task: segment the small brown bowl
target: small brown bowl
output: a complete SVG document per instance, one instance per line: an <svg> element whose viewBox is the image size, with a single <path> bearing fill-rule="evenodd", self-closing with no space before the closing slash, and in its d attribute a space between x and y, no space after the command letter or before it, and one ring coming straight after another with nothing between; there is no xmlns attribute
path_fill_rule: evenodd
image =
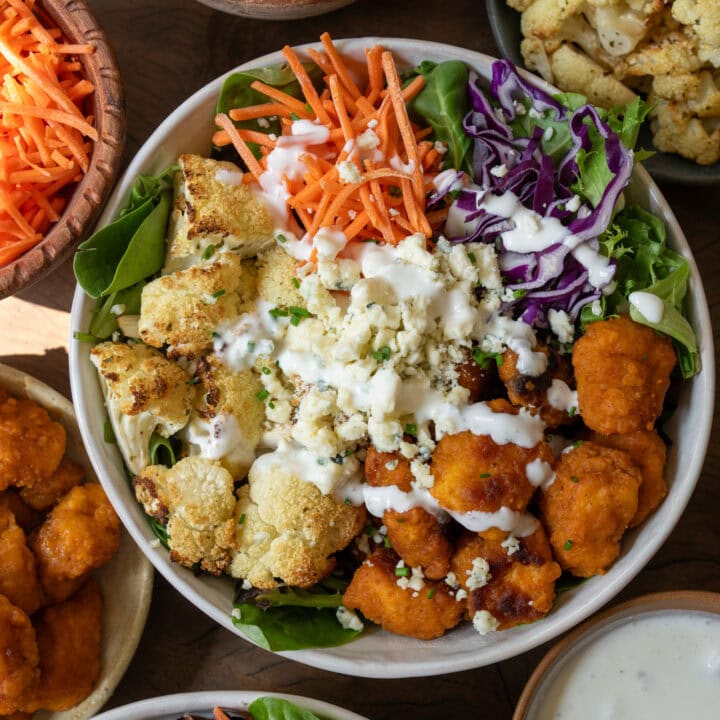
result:
<svg viewBox="0 0 720 720"><path fill-rule="evenodd" d="M335 10L350 4L356 0L198 0L203 4L221 11L249 18L268 20L289 20L315 16Z"/></svg>
<svg viewBox="0 0 720 720"><path fill-rule="evenodd" d="M590 633L621 619L664 610L675 611L703 612L720 615L720 593L700 591L674 591L644 595L616 606L595 616L569 633L549 650L538 665L529 679L518 701L512 720L527 720L536 698L536 693L542 690L543 681L548 677L550 672Z"/></svg>
<svg viewBox="0 0 720 720"><path fill-rule="evenodd" d="M109 194L121 162L125 136L125 122L122 86L116 60L105 34L84 0L40 0L38 5L44 9L62 31L68 42L74 44L92 43L96 49L92 54L79 56L85 75L96 88L91 98L92 109L99 138L93 147L88 171L76 188L63 214L38 244L9 264L0 269L0 300L33 284L65 260L90 233Z"/></svg>

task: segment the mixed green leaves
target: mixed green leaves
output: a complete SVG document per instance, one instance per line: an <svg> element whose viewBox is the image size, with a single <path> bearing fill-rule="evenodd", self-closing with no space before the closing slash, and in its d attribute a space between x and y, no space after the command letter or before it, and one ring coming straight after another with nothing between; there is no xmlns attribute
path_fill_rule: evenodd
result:
<svg viewBox="0 0 720 720"><path fill-rule="evenodd" d="M342 605L342 595L347 585L347 580L331 577L307 590L285 587L269 591L239 589L234 603L233 624L259 646L275 651L338 646L354 640L358 635L358 631L343 628L336 616L337 609Z"/></svg>
<svg viewBox="0 0 720 720"><path fill-rule="evenodd" d="M688 378L700 371L700 361L697 342L694 332L686 317L686 302L690 270L688 262L680 255L667 247L665 227L661 219L639 207L634 206L625 209L616 215L612 224L600 239L600 248L603 253L617 262L616 287L613 293L603 299L602 315L594 316L586 309L580 319L586 322L629 310L632 319L668 335L673 338L679 364L683 377ZM658 323L649 322L634 306L629 305L628 298L634 291L643 291L657 296L663 301L664 309L662 320Z"/></svg>
<svg viewBox="0 0 720 720"><path fill-rule="evenodd" d="M301 89L290 66L286 63L232 73L224 82L216 106L216 114L227 113L234 108L241 108L271 102L268 97L251 87L254 82L259 81L296 98L303 98ZM273 133L280 136L281 130L279 118L272 119L264 118L261 123L254 119L234 123L239 128L250 129L268 134ZM321 69L313 63L304 63L305 68L314 84L319 87L323 76ZM261 156L260 147L255 143L247 143L256 158Z"/></svg>
<svg viewBox="0 0 720 720"><path fill-rule="evenodd" d="M91 297L99 300L89 333L99 340L109 337L118 327L114 309L123 305L123 314L139 313L141 292L146 280L161 269L165 254L165 234L172 201L172 176L178 167L172 166L158 176L140 176L133 187L128 204L115 221L97 231L77 249L73 263L74 273L79 285Z"/></svg>
<svg viewBox="0 0 720 720"><path fill-rule="evenodd" d="M307 710L301 708L287 700L281 698L271 697L261 697L252 702L247 708L254 720L321 720L318 716Z"/></svg>
<svg viewBox="0 0 720 720"><path fill-rule="evenodd" d="M463 119L471 109L467 89L469 71L464 62L453 60L437 64L426 60L413 70L403 74L403 81L408 82L418 75L422 75L426 85L408 105L410 113L422 119L433 128L435 139L447 144L446 167L471 170L470 161L468 156L472 141L463 128Z"/></svg>

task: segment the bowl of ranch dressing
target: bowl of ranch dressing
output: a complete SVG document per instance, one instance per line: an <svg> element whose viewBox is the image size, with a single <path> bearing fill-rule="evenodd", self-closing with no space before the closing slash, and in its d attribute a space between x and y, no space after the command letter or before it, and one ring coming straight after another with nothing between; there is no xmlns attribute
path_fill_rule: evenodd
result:
<svg viewBox="0 0 720 720"><path fill-rule="evenodd" d="M530 678L517 705L513 720L636 720L643 717L658 720L675 720L686 717L696 720L715 720L720 710L720 594L695 591L682 591L646 595L618 606L596 617L569 634L549 651Z"/></svg>

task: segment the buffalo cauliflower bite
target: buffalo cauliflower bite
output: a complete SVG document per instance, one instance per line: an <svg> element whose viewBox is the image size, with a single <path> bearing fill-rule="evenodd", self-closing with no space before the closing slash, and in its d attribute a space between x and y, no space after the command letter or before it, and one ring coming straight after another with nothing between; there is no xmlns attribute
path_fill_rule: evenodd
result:
<svg viewBox="0 0 720 720"><path fill-rule="evenodd" d="M24 532L16 523L13 515L7 507L0 505L0 595L6 596L11 602L29 615L35 612L40 606L42 599L42 591L37 574L35 559L27 544Z"/></svg>
<svg viewBox="0 0 720 720"><path fill-rule="evenodd" d="M41 524L44 518L43 513L35 510L25 503L16 489L9 489L0 493L0 513L5 509L9 510L14 516L16 524L27 534L31 532Z"/></svg>
<svg viewBox="0 0 720 720"><path fill-rule="evenodd" d="M31 538L30 544L36 558L40 578L46 597L53 602L63 601L76 589L89 572L106 564L120 546L120 522L101 486L96 483L88 483L71 489L53 509L44 522Z"/></svg>
<svg viewBox="0 0 720 720"><path fill-rule="evenodd" d="M523 375L517 368L518 355L508 348L504 353L498 370L500 378L505 385L509 399L514 405L526 407L532 414L539 414L548 427L554 428L574 421L567 410L554 407L548 399L548 392L554 380L560 380L570 387L574 385L571 366L568 358L560 355L544 345L537 345L534 351L543 353L548 359L546 370L539 376Z"/></svg>
<svg viewBox="0 0 720 720"><path fill-rule="evenodd" d="M464 613L464 603L456 601L454 590L444 582L424 580L417 574L409 581L405 575L398 575L398 568L409 570L392 550L377 548L355 572L351 582L343 596L343 606L352 610L358 610L368 619L390 632L423 640L430 640L441 636L460 622Z"/></svg>
<svg viewBox="0 0 720 720"><path fill-rule="evenodd" d="M231 252L221 252L211 262L193 266L153 280L142 289L141 310L138 329L140 337L146 344L159 348L168 345L167 353L171 357L193 358L212 348L215 328L222 323L236 317L240 309L241 299L237 292L242 271L242 264L239 255Z"/></svg>
<svg viewBox="0 0 720 720"><path fill-rule="evenodd" d="M625 452L587 441L563 453L556 468L556 478L550 486L543 489L540 499L541 517L548 531L554 555L560 566L577 576L588 577L604 573L620 554L620 540L636 513L638 506L638 494L642 479L640 470Z"/></svg>
<svg viewBox="0 0 720 720"><path fill-rule="evenodd" d="M433 579L441 579L447 575L452 548L443 527L434 516L421 507L416 507L404 512L385 510L382 520L387 529L387 535L393 548L409 567L421 566L426 577ZM409 461L398 453L381 453L372 446L368 450L364 467L366 479L369 485L376 487L389 486L397 486L402 492L411 492L414 479Z"/></svg>
<svg viewBox="0 0 720 720"><path fill-rule="evenodd" d="M544 441L531 448L524 448L512 443L497 445L490 436L479 436L467 431L456 434L443 436L432 454L431 471L435 482L429 490L443 508L460 513L475 511L493 513L504 507L514 511L524 511L536 489L528 480L526 468L528 464L537 460L553 464L552 451ZM503 400L496 400L490 404L493 411L517 415L518 409Z"/></svg>
<svg viewBox="0 0 720 720"><path fill-rule="evenodd" d="M210 246L236 250L244 257L254 256L273 242L273 224L267 206L247 185L242 183L242 171L233 163L204 158L197 155L186 154L180 156L178 163L180 168L175 178L175 191L174 206L170 220L168 250L166 258L165 273L187 268L199 261Z"/></svg>
<svg viewBox="0 0 720 720"><path fill-rule="evenodd" d="M497 622L497 629L501 630L517 625L537 621L550 611L555 597L554 583L561 574L560 566L553 560L550 545L542 526L538 525L537 529L528 537L515 537L503 531L496 529L477 534L466 533L459 539L456 552L452 559L451 569L457 581L467 593L467 606L468 616L473 618L478 611L488 612Z"/></svg>
<svg viewBox="0 0 720 720"><path fill-rule="evenodd" d="M638 508L628 526L635 527L639 525L656 509L667 494L667 484L664 477L664 469L667 451L665 444L655 430L650 431L640 430L628 434L604 436L597 433L592 433L589 439L598 444L626 452L641 471L642 479L639 491Z"/></svg>
<svg viewBox="0 0 720 720"><path fill-rule="evenodd" d="M577 387L579 410L585 424L591 429L605 435L652 428L662 409L665 394L669 386L671 369L675 366L676 357L669 338L660 336L649 327L636 323L626 316L591 323L585 334L574 346L572 359Z"/></svg>
<svg viewBox="0 0 720 720"><path fill-rule="evenodd" d="M63 426L52 420L46 410L30 400L8 397L0 406L0 491L12 486L29 487L48 478L57 469L64 454L66 446L66 434Z"/></svg>
<svg viewBox="0 0 720 720"><path fill-rule="evenodd" d="M4 596L0 594L0 715L10 715L19 709L27 694L39 679L39 653L35 631L27 614L13 604Z"/></svg>
<svg viewBox="0 0 720 720"><path fill-rule="evenodd" d="M357 507L337 501L330 495L323 495L316 486L295 476L292 470L275 463L262 462L262 456L250 469L248 485L241 487L236 510L238 550L232 561L230 573L233 577L245 579L256 588L270 589L283 584L306 588L311 586L327 576L335 566L334 553L345 548L365 526L366 514L364 506Z"/></svg>
<svg viewBox="0 0 720 720"><path fill-rule="evenodd" d="M20 489L20 496L23 502L35 510L46 510L56 503L63 495L82 481L84 474L82 467L67 458L63 458L58 468L50 477L29 487Z"/></svg>
<svg viewBox="0 0 720 720"><path fill-rule="evenodd" d="M37 638L39 653L40 679L25 699L22 708L25 712L33 712L41 708L56 711L66 710L76 705L90 694L97 681L100 671L101 634L102 622L102 597L97 584L91 577L76 594L63 602L43 609L36 620Z"/></svg>
<svg viewBox="0 0 720 720"><path fill-rule="evenodd" d="M234 372L225 367L216 357L211 356L199 360L195 376L200 381L191 418L182 435L188 446L188 454L194 455L198 454L211 459L219 459L235 478L245 477L255 457L255 450L261 438L266 407L257 398L263 387L258 377L252 370Z"/></svg>
<svg viewBox="0 0 720 720"><path fill-rule="evenodd" d="M129 345L124 343L104 342L93 347L90 352L90 359L98 370L111 424L118 444L128 468L135 474L150 463L149 441L154 431L165 437L170 437L184 427L189 419L195 388L188 384L188 376L178 365L164 357L159 351L140 344Z"/></svg>
<svg viewBox="0 0 720 720"><path fill-rule="evenodd" d="M228 566L236 546L233 515L236 503L232 476L218 461L194 456L185 458L170 468L162 466L151 466L143 470L133 481L136 496L148 515L166 523L171 559L186 567L192 567L198 564L203 571L219 576Z"/></svg>

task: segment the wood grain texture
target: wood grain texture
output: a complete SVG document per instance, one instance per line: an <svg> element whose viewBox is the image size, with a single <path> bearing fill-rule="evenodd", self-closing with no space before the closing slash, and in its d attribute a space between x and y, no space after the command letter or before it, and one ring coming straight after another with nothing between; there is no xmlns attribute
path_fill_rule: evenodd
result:
<svg viewBox="0 0 720 720"><path fill-rule="evenodd" d="M96 48L93 54L79 56L86 76L95 87L92 99L92 109L99 138L93 147L89 168L79 184L59 221L54 224L39 244L8 265L0 269L0 298L8 296L35 283L55 267L61 264L90 233L103 205L109 194L121 162L125 136L125 122L122 86L114 54L104 32L97 22L85 0L43 0L40 4L50 15L70 43L92 43Z"/></svg>
<svg viewBox="0 0 720 720"><path fill-rule="evenodd" d="M335 10L350 4L357 0L200 0L198 1L214 9L244 17L268 20L287 20L298 19L318 15Z"/></svg>
<svg viewBox="0 0 720 720"><path fill-rule="evenodd" d="M300 21L267 23L223 15L190 0L92 0L91 4L115 47L126 87L128 127L127 159L131 156L165 116L188 95L219 74L240 63L283 46L316 40L325 29L334 36L391 35L438 40L493 54L497 53L486 21L484 4L473 0L456 0L452 5L431 0L362 0L336 13ZM489 667L435 678L381 681L350 678L305 667L249 645L213 623L158 576L148 624L134 661L110 702L110 707L161 694L206 689L246 689L273 690L312 696L347 707L374 720L461 718L470 716L509 720L522 688L546 648ZM616 602L652 591L683 589L720 590L720 431L714 427L709 453L696 491L675 531L646 569L618 597ZM31 370L65 392L67 388L65 347L56 344L67 337L69 308L73 284L68 262L43 282L18 297L0 302L0 361ZM720 233L717 219L718 190L664 185L663 189L689 239L702 273L715 327L720 328ZM48 319L44 307L59 311Z"/></svg>

